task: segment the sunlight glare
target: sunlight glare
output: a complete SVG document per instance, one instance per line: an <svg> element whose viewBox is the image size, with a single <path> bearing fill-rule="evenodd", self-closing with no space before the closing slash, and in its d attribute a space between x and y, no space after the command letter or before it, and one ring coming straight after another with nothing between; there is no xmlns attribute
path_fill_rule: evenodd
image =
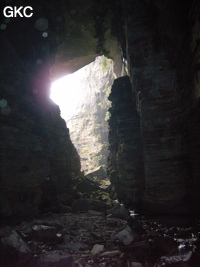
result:
<svg viewBox="0 0 200 267"><path fill-rule="evenodd" d="M59 105L61 112L61 116L66 120L70 118L71 114L74 114L75 109L76 110L77 106L80 102L81 98L81 85L83 82L85 78L85 67L84 67L72 74L66 76L52 83L51 90L50 98L58 105Z"/></svg>

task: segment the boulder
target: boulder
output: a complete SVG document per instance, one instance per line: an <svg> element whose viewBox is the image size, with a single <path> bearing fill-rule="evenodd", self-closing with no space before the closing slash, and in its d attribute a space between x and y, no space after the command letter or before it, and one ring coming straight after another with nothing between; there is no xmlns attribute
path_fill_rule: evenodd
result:
<svg viewBox="0 0 200 267"><path fill-rule="evenodd" d="M106 172L102 166L101 166L95 170L94 171L87 174L86 177L91 180L99 183L99 186L104 189L108 188L108 187L110 184L110 182L107 176Z"/></svg>
<svg viewBox="0 0 200 267"><path fill-rule="evenodd" d="M26 244L18 233L14 230L13 230L11 235L10 235L7 237L5 237L1 238L1 241L3 245L9 246L16 249L16 251L20 252L21 253L30 253L31 251L27 244Z"/></svg>
<svg viewBox="0 0 200 267"><path fill-rule="evenodd" d="M73 188L75 191L81 193L79 194L89 195L94 191L100 190L99 184L96 182L89 179L85 176L82 176L78 178L73 181L74 185L74 188Z"/></svg>
<svg viewBox="0 0 200 267"><path fill-rule="evenodd" d="M133 235L128 231L124 229L124 230L121 231L114 237L123 243L125 245L129 245L134 239Z"/></svg>
<svg viewBox="0 0 200 267"><path fill-rule="evenodd" d="M55 240L57 238L56 234L57 232L56 228L52 226L42 225L36 225L31 229L33 229L32 234L33 234L33 238L38 241L45 242L47 242Z"/></svg>
<svg viewBox="0 0 200 267"><path fill-rule="evenodd" d="M107 251L101 254L101 257L113 257L117 256L121 254L119 250L115 250L117 251Z"/></svg>
<svg viewBox="0 0 200 267"><path fill-rule="evenodd" d="M92 249L91 252L91 254L95 255L98 254L104 250L104 245L95 244Z"/></svg>
<svg viewBox="0 0 200 267"><path fill-rule="evenodd" d="M121 219L128 220L130 214L128 210L123 206L125 205L118 203L120 202L116 202L115 201L114 206L110 211L109 209L109 212L113 217Z"/></svg>

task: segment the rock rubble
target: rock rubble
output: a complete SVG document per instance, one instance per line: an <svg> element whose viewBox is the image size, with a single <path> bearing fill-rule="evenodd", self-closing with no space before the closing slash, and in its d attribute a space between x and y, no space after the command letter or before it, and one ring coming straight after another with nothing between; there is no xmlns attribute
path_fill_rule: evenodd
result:
<svg viewBox="0 0 200 267"><path fill-rule="evenodd" d="M184 226L180 227L176 226L170 226L145 217L135 215L131 224L125 220L104 215L91 210L89 212L85 212L58 214L48 214L42 218L29 222L24 222L15 226L6 227L2 226L0 229L0 253L2 256L0 262L0 267L62 267L66 266L71 267L100 267L104 266L123 267L158 267L162 266L169 267L197 267L200 262L200 244L199 240L200 236L200 222L196 221L192 227ZM143 232L134 232L139 223Z"/></svg>

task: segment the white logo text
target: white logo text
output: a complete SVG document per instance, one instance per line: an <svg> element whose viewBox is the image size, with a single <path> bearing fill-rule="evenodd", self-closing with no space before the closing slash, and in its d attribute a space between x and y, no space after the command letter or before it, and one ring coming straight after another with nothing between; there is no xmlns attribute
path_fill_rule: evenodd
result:
<svg viewBox="0 0 200 267"><path fill-rule="evenodd" d="M16 16L30 18L33 14L34 13L30 11L33 11L33 8L30 6L23 7L23 6L18 7L14 6L15 7L7 6L6 6L3 11L4 16L8 18L11 17L18 17Z"/></svg>

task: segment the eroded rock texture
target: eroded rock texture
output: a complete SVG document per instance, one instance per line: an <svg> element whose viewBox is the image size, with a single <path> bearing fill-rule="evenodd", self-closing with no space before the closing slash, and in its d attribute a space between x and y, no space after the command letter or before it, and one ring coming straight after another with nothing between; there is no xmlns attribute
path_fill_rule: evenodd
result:
<svg viewBox="0 0 200 267"><path fill-rule="evenodd" d="M131 45L128 50L128 59L131 72L134 72L132 78L134 89L138 98L138 105L140 116L144 153L145 175L145 188L144 199L146 205L152 206L152 209L160 205L159 209L164 209L166 204L168 209L171 203L171 209L180 203L180 207L186 194L185 185L185 176L183 159L182 138L179 125L181 112L177 90L176 71L170 65L170 61L165 50L158 47L156 43L161 39L157 30L155 13L151 11L149 5L144 2L135 1L135 2L126 6L125 11L130 21L127 24L127 29L129 33L127 37L127 42ZM136 25L141 19L143 23Z"/></svg>
<svg viewBox="0 0 200 267"><path fill-rule="evenodd" d="M19 217L23 215L33 215L39 212L40 207L44 208L43 202L47 202L48 207L55 204L57 198L63 199L62 195L68 193L70 186L70 180L72 175L76 175L80 173L80 161L79 156L70 139L68 130L65 123L61 118L58 106L51 102L48 96L49 84L49 73L51 56L54 50L52 46L51 41L43 37L41 31L36 30L35 25L40 12L36 12L35 17L29 20L23 18L19 19L13 18L3 31L1 29L0 42L1 50L0 73L1 121L0 143L1 161L0 198L0 208L3 216L17 215ZM46 189L42 188L47 178L51 178L52 182L51 189L46 186ZM36 4L33 6L36 11Z"/></svg>
<svg viewBox="0 0 200 267"><path fill-rule="evenodd" d="M188 157L189 161L189 169L190 173L188 186L190 187L190 196L194 201L194 205L199 207L200 199L200 181L199 177L200 169L200 156L199 152L200 144L200 138L199 134L200 124L199 118L200 110L200 103L199 99L200 93L200 21L199 17L200 9L200 3L197 1L195 1L191 9L189 18L190 22L190 28L189 49L185 49L185 56L183 64L180 67L179 73L180 85L180 90L182 95L184 106L184 122L183 127L185 134L185 138L186 142L185 144Z"/></svg>
<svg viewBox="0 0 200 267"><path fill-rule="evenodd" d="M81 158L81 166L85 173L89 173L102 166L106 169L108 153L108 125L107 121L109 116L108 113L108 109L110 106L110 102L108 98L114 79L113 64L112 60L102 56L95 59L95 61L85 67L84 75L80 83L80 89L77 90L77 102L74 101L74 110L70 114L66 114L66 121L69 128L72 141L76 148ZM65 118L65 113L63 113L63 117Z"/></svg>
<svg viewBox="0 0 200 267"><path fill-rule="evenodd" d="M142 196L143 206L146 210L156 212L188 212L187 204L194 202L198 205L199 195L199 180L196 176L199 171L199 159L198 150L199 144L197 114L199 114L198 103L198 89L199 39L199 22L197 18L199 11L199 3L195 2L182 5L180 2L166 1L127 1L118 4L116 19L121 16L121 20L116 29L116 34L120 42L123 54L127 61L133 92L136 96L136 106L140 120L140 130L142 138L143 149L145 190ZM118 190L124 197L125 201L127 200L122 187L118 186ZM128 183L129 179L125 174L123 184ZM134 187L131 186L130 190L134 196ZM120 167L117 163L115 170L119 171ZM117 152L111 148L111 154ZM136 154L132 150L132 159ZM189 19L192 25L187 25ZM136 172L132 171L133 178ZM189 175L191 167L193 172Z"/></svg>
<svg viewBox="0 0 200 267"><path fill-rule="evenodd" d="M110 177L112 185L114 185L119 200L124 202L128 205L138 205L140 201L144 184L143 180L144 176L143 153L141 140L139 116L136 110L135 100L135 96L132 92L132 88L129 77L125 76L115 80L109 98L112 103L112 107L109 109L111 116L109 120L109 142L110 146L109 147L110 153L108 161L108 173Z"/></svg>

